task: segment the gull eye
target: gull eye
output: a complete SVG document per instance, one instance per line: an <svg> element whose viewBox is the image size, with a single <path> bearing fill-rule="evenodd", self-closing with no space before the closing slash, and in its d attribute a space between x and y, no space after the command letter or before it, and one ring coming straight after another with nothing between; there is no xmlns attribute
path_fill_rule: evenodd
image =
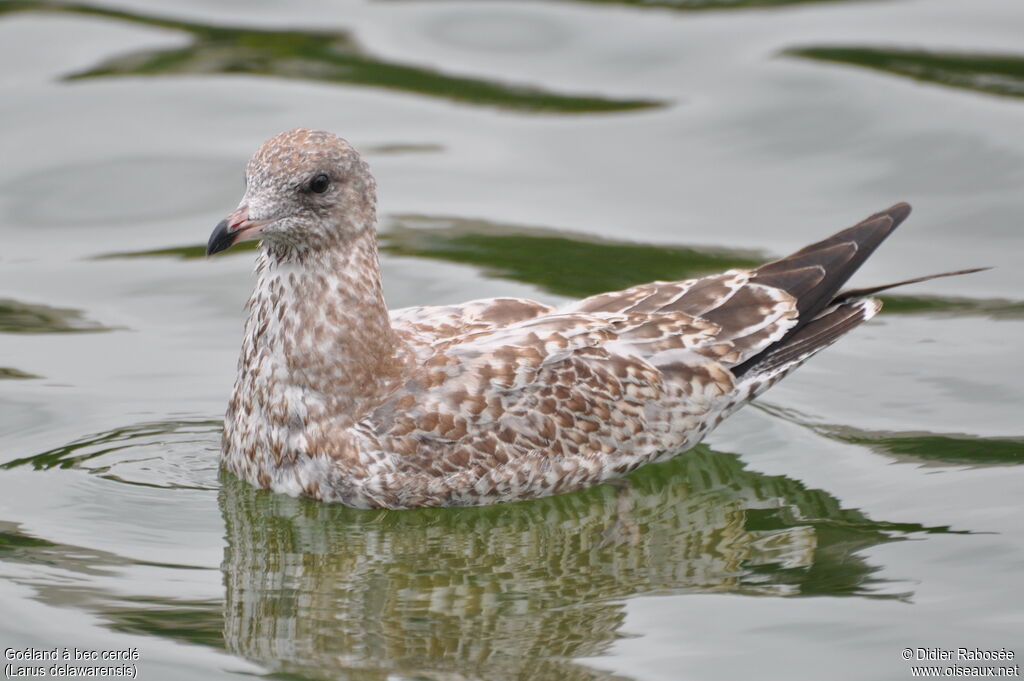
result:
<svg viewBox="0 0 1024 681"><path fill-rule="evenodd" d="M325 174L318 174L311 179L308 186L310 191L317 193L322 193L326 192L330 184L330 178Z"/></svg>

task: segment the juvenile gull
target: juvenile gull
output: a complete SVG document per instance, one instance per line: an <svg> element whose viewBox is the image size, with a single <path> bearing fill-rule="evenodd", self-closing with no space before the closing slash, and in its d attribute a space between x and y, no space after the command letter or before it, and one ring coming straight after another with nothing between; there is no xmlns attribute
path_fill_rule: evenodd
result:
<svg viewBox="0 0 1024 681"><path fill-rule="evenodd" d="M256 280L222 442L222 466L252 484L279 492L363 507L466 506L533 498L576 490L627 474L646 463L665 460L695 445L724 418L818 352L878 312L882 303L867 296L886 287L840 293L839 288L911 211L903 202L787 257L751 270L733 270L699 279L651 283L593 296L558 309L525 299L501 298L388 311L383 297L377 247L375 182L365 162L348 143L329 132L295 129L267 141L247 164L247 189L239 207L216 227L206 250L210 255L245 240L260 239Z"/></svg>

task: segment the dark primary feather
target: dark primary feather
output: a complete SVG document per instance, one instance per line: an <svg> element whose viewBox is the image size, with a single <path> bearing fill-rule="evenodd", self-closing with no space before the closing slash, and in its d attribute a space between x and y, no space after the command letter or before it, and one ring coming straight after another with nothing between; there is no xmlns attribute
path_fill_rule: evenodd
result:
<svg viewBox="0 0 1024 681"><path fill-rule="evenodd" d="M826 239L803 248L789 256L757 268L753 281L784 289L797 299L798 323L788 334L793 335L833 302L834 298L844 284L875 250L909 214L911 209L907 203L898 203L887 210L873 215L854 226L841 231Z"/></svg>
<svg viewBox="0 0 1024 681"><path fill-rule="evenodd" d="M850 303L844 303L801 326L796 331L759 354L733 369L734 375L770 375L789 364L797 365L819 350L834 342L870 317L876 311L868 306L873 302L860 300Z"/></svg>
<svg viewBox="0 0 1024 681"><path fill-rule="evenodd" d="M866 307L855 303L839 304L853 297L837 298L840 289L875 250L910 214L911 208L907 203L899 203L823 240L807 246L786 257L757 268L751 281L783 289L797 299L798 321L782 338L731 369L738 378L752 371L756 374L768 373L788 363L800 362L831 343L871 316Z"/></svg>
<svg viewBox="0 0 1024 681"><path fill-rule="evenodd" d="M948 276L977 272L989 268L977 268L924 276L879 286L843 291L839 290L874 251L910 213L911 209L907 203L899 203L825 239L799 250L791 255L758 268L750 281L783 288L797 299L798 322L784 337L732 369L737 378L746 374L768 374L783 367L788 363L798 363L831 343L873 315L877 308L867 304L864 297L893 287Z"/></svg>
<svg viewBox="0 0 1024 681"><path fill-rule="evenodd" d="M870 288L842 291L842 286L911 212L909 204L899 203L819 242L809 245L784 258L766 264L750 272L731 271L694 280L643 284L629 289L596 295L571 305L566 311L589 313L647 314L653 317L677 312L717 324L716 340L729 344L732 351L719 359L738 378L750 374L748 378L779 370L791 362L786 372L878 312L878 304L863 302L864 297L888 288L935 278L980 271L973 269L927 276Z"/></svg>

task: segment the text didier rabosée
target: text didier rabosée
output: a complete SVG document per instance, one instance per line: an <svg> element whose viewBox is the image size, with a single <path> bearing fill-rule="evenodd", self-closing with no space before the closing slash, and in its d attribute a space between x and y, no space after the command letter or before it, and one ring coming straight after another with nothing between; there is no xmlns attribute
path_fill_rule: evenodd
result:
<svg viewBox="0 0 1024 681"><path fill-rule="evenodd" d="M938 648L914 648L914 660L946 660L969 661L992 660L1014 660L1015 652L1006 648L992 649L971 648L961 647L948 649Z"/></svg>

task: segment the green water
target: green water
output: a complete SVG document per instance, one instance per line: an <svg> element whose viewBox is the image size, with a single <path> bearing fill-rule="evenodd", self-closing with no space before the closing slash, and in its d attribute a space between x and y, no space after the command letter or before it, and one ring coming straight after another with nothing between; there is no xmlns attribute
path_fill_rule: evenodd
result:
<svg viewBox="0 0 1024 681"><path fill-rule="evenodd" d="M0 648L136 649L139 679L567 680L906 679L917 664L979 664L904 661L903 649L1005 648L1023 656L1024 340L1024 135L1024 6L1016 0L509 1L237 2L122 0L98 4L0 1L0 553ZM626 483L533 502L478 509L366 512L291 499L254 490L217 470L220 422L233 378L254 252L243 247L206 261L202 244L241 196L243 163L264 139L297 125L331 129L362 148L379 181L385 291L392 307L515 294L554 303L654 279L674 279L745 266L788 252L901 199L916 211L853 282L865 286L944 270L995 266L971 277L938 280L887 293L885 313L804 367L681 458L636 472Z"/></svg>

